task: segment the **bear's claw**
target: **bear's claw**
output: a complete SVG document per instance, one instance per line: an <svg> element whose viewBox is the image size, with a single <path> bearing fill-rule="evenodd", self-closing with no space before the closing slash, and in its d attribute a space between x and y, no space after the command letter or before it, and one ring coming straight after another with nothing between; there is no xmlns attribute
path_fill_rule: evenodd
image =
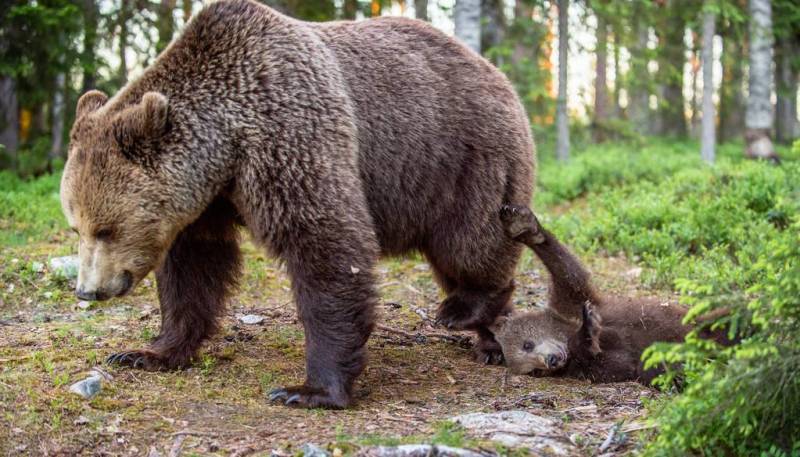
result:
<svg viewBox="0 0 800 457"><path fill-rule="evenodd" d="M276 388L269 392L268 396L268 400L273 403L280 402L287 406L304 408L317 408L340 409L345 408L350 405L350 398L344 395L336 396L328 394L324 389L311 388L303 386L296 387Z"/></svg>
<svg viewBox="0 0 800 457"><path fill-rule="evenodd" d="M112 354L105 360L106 364L145 370L154 371L170 368L165 363L161 356L151 351L145 350L132 350L130 351L124 351Z"/></svg>

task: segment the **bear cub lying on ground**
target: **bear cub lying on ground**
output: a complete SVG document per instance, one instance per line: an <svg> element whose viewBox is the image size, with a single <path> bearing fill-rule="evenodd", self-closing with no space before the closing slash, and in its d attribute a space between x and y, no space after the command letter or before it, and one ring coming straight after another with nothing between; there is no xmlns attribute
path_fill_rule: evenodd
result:
<svg viewBox="0 0 800 457"><path fill-rule="evenodd" d="M502 349L508 368L512 373L561 376L585 378L595 382L612 382L634 380L647 384L664 369L657 368L645 370L640 359L644 349L656 342L680 342L693 327L681 324L687 310L679 305L663 303L654 299L638 299L618 297L600 297L590 283L590 275L575 256L570 253L553 235L541 227L532 211L525 207L507 205L501 209L500 217L509 236L531 248L544 264L551 276L551 286L548 306L544 309L499 317L491 328ZM704 330L703 336L726 342L723 332L714 333Z"/></svg>

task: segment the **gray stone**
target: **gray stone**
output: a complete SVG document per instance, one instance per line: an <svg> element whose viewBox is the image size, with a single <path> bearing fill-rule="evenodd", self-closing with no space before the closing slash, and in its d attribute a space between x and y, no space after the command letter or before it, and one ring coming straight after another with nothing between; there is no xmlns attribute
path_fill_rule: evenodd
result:
<svg viewBox="0 0 800 457"><path fill-rule="evenodd" d="M534 415L525 411L502 411L491 413L472 413L454 417L450 419L465 428L470 434L499 443L505 446L515 448L519 447L546 454L567 455L574 451L574 447L564 435L557 422L551 419Z"/></svg>
<svg viewBox="0 0 800 457"><path fill-rule="evenodd" d="M77 394L86 399L90 399L99 393L102 387L102 377L96 374L95 374L85 379L77 382L70 386L69 391Z"/></svg>
<svg viewBox="0 0 800 457"><path fill-rule="evenodd" d="M301 450L303 457L330 457L330 454L325 450L311 443L307 443L302 446Z"/></svg>
<svg viewBox="0 0 800 457"><path fill-rule="evenodd" d="M250 325L254 325L261 324L265 320L264 316L253 314L249 314L245 315L239 315L238 318L242 323Z"/></svg>
<svg viewBox="0 0 800 457"><path fill-rule="evenodd" d="M419 444L414 444L410 445L405 445L389 447L387 446L380 446L363 449L356 454L360 457L485 457L493 454L478 452L471 450L439 445Z"/></svg>
<svg viewBox="0 0 800 457"><path fill-rule="evenodd" d="M68 256L51 258L49 262L50 269L53 274L67 279L77 279L79 263L78 257L73 255L74 256Z"/></svg>

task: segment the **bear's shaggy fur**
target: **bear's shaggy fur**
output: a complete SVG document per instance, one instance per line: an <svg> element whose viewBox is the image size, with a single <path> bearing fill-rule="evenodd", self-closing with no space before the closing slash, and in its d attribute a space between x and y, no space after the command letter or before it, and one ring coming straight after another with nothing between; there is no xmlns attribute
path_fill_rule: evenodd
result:
<svg viewBox="0 0 800 457"><path fill-rule="evenodd" d="M425 255L446 295L437 317L450 328L477 330L479 358L497 360L501 349L487 328L498 315L509 311L513 272L522 247L506 236L495 210L504 203L525 204L530 200L534 175L533 143L524 111L509 81L481 57L422 21L386 17L360 22L307 23L291 19L251 0L226 0L206 6L143 75L109 100L94 90L80 99L62 186L62 206L71 226L80 234L81 266L77 294L90 300L123 295L155 268L162 311L162 330L149 348L115 354L110 360L150 370L187 366L203 340L212 334L241 270L236 223L243 223L257 241L286 263L306 339L307 378L304 385L274 392L273 397L298 406L347 407L351 402L352 383L365 365L365 344L373 326L376 297L372 270L378 255L397 255L418 249Z"/></svg>
<svg viewBox="0 0 800 457"><path fill-rule="evenodd" d="M501 316L491 328L502 347L508 369L517 374L549 375L585 378L595 382L610 382L636 380L647 384L663 370L659 368L644 369L640 359L644 349L656 342L681 342L692 327L681 323L687 311L681 306L650 299L637 299L621 297L600 297L591 286L589 274L577 259L550 233L541 227L534 214L526 207L509 205L502 208L500 217L504 222L509 236L531 248L549 271L551 278L550 298L547 307L541 310ZM701 336L715 339L721 343L727 343L724 332L702 329ZM704 322L712 318L711 314L704 316Z"/></svg>

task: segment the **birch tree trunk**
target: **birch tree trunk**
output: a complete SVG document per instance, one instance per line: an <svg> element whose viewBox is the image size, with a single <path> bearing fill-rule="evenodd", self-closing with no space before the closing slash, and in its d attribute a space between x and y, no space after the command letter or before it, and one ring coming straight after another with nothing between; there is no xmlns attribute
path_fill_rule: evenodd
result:
<svg viewBox="0 0 800 457"><path fill-rule="evenodd" d="M770 135L773 122L773 113L770 99L773 79L772 68L772 54L773 40L771 4L770 0L749 0L750 21L749 32L750 36L749 59L749 87L745 120L745 127L746 157L777 160Z"/></svg>
<svg viewBox="0 0 800 457"><path fill-rule="evenodd" d="M415 18L425 21L429 21L428 10L428 0L414 0L415 10Z"/></svg>
<svg viewBox="0 0 800 457"><path fill-rule="evenodd" d="M594 112L594 123L593 138L595 142L602 142L606 140L605 130L607 126L608 116L607 57L607 41L608 31L606 19L601 14L597 14L598 21L596 35L597 39L596 54L596 66Z"/></svg>
<svg viewBox="0 0 800 457"><path fill-rule="evenodd" d="M715 122L715 114L713 98L713 66L714 62L713 47L713 41L715 33L715 26L716 16L708 7L711 0L706 0L706 10L703 17L702 46L702 63L703 85L701 141L701 156L706 162L713 163L715 159L715 145L716 141Z"/></svg>
<svg viewBox="0 0 800 457"><path fill-rule="evenodd" d="M454 11L455 36L458 38L471 49L477 53L481 52L480 46L481 42L481 0L456 0Z"/></svg>
<svg viewBox="0 0 800 457"><path fill-rule="evenodd" d="M569 0L558 0L558 30L559 35L558 39L559 51L558 87L557 110L556 120L557 126L557 158L563 162L568 161L570 152L569 131L567 109L567 82L568 26L568 12Z"/></svg>
<svg viewBox="0 0 800 457"><path fill-rule="evenodd" d="M798 125L798 112L797 107L798 83L799 73L792 63L800 57L798 50L798 44L793 37L786 33L777 40L776 53L776 90L777 94L776 113L776 141L780 143L790 143L800 135L800 129Z"/></svg>

